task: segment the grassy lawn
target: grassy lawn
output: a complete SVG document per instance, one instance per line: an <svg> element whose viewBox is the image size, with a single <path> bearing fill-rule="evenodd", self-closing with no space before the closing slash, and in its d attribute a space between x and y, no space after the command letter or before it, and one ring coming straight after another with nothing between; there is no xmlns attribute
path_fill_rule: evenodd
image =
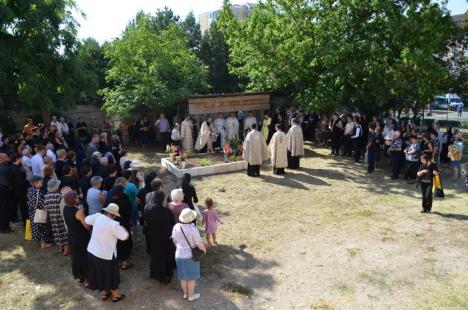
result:
<svg viewBox="0 0 468 310"><path fill-rule="evenodd" d="M304 168L298 171L288 171L286 177L274 176L266 165L260 178L250 179L244 172L198 178L194 182L200 198L213 198L225 224L219 227L219 247L211 249L202 262L202 279L198 285L203 298L193 304L183 301L177 283L164 287L149 279L149 261L141 235L132 258L133 267L122 273L122 289L127 295L127 300L119 305L99 301L98 294L83 289L72 280L70 259L57 254L55 249L40 250L37 245L23 240L21 232L0 236L0 309L46 309L58 308L81 309L115 308L138 309L403 309L468 309L468 196L461 181L456 184L444 177L446 200L435 200L432 214L420 214L420 192L415 186L386 178L388 170L379 169L369 177L363 164L355 164L343 157L328 157L328 150L308 145L306 156L301 162ZM147 168L159 169L159 155L150 151L145 153L133 152L130 157L141 159ZM167 193L178 184L175 178L161 171Z"/></svg>

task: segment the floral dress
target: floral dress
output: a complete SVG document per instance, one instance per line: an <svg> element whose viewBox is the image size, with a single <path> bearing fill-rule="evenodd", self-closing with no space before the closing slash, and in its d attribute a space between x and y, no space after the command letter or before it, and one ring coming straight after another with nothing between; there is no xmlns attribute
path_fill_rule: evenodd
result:
<svg viewBox="0 0 468 310"><path fill-rule="evenodd" d="M44 205L47 210L52 230L52 234L54 243L61 246L68 244L67 237L67 232L65 226L64 220L61 214L60 209L60 202L63 196L59 193L51 193L49 192L44 195Z"/></svg>
<svg viewBox="0 0 468 310"><path fill-rule="evenodd" d="M29 214L31 221L32 237L33 241L50 243L51 239L51 231L49 223L44 224L36 223L34 221L36 209L44 209L44 193L41 189L37 189L30 186L27 193L27 203L29 211Z"/></svg>

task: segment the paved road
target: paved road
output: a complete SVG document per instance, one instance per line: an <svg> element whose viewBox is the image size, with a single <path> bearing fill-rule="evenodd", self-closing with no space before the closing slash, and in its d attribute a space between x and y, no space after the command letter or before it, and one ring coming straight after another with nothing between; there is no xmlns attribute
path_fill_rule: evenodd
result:
<svg viewBox="0 0 468 310"><path fill-rule="evenodd" d="M458 112L454 111L433 110L431 116L427 116L427 110L425 110L425 118L429 118L439 120L457 120L462 122L467 121L468 121L468 109L466 108L465 108L463 114L462 112L462 117L458 117Z"/></svg>

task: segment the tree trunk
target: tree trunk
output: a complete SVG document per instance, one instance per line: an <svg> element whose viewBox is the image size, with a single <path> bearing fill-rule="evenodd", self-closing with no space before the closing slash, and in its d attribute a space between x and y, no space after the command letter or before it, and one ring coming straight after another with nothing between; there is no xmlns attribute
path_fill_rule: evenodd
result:
<svg viewBox="0 0 468 310"><path fill-rule="evenodd" d="M49 124L50 122L50 113L48 109L42 105L39 108L44 125L45 124Z"/></svg>

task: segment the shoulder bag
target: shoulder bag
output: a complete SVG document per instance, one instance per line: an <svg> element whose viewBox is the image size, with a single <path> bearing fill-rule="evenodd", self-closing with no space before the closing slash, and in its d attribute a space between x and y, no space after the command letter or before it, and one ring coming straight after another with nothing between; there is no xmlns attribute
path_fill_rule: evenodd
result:
<svg viewBox="0 0 468 310"><path fill-rule="evenodd" d="M191 244L190 243L186 237L181 225L180 229L187 243L191 249L192 255L192 259L195 261L199 261L201 256L205 253L196 246L192 248Z"/></svg>
<svg viewBox="0 0 468 310"><path fill-rule="evenodd" d="M40 190L37 191L36 200L36 207L34 219L34 223L41 224L46 224L47 222L47 211L44 207L44 209L39 209L37 208L38 204L39 194L40 194Z"/></svg>

